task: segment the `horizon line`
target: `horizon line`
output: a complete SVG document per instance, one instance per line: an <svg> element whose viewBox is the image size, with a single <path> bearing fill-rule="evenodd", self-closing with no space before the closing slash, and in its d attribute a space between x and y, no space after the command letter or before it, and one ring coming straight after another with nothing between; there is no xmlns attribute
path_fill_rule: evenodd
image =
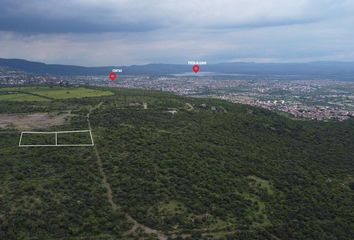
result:
<svg viewBox="0 0 354 240"><path fill-rule="evenodd" d="M140 66L155 65L178 65L182 66L185 65L189 65L187 62L183 64L184 63L163 63L155 62L143 64L120 65L112 65L98 66L100 65L92 66L87 66L74 64L56 63L49 63L36 60L31 60L20 58L1 58L0 56L0 60L16 60L42 64L49 65L74 66L72 67L94 68L115 67L119 66L124 67ZM354 65L354 60L352 61L342 61L328 60L324 60L322 61L306 61L302 62L298 61L290 62L267 62L245 61L233 61L227 62L209 63L206 65L212 65L231 64L304 64L325 63L349 63L347 64L353 63Z"/></svg>

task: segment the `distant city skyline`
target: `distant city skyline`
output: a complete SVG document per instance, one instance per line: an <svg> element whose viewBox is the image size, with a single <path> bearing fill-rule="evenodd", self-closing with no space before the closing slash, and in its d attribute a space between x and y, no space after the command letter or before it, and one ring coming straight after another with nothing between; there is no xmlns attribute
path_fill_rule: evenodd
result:
<svg viewBox="0 0 354 240"><path fill-rule="evenodd" d="M322 61L354 61L354 30L352 26L354 19L354 2L349 0L217 0L174 0L161 1L155 0L138 1L134 0L79 0L65 1L49 0L45 1L37 0L20 1L16 0L0 0L0 58L19 58L48 63L57 63L89 66L124 65L154 63L186 63L191 60L205 61L212 63L241 61L246 62L299 62Z"/></svg>

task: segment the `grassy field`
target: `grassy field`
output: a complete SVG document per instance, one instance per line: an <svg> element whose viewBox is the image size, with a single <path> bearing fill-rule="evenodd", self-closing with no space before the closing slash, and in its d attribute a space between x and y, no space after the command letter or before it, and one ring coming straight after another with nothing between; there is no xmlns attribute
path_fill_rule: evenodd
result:
<svg viewBox="0 0 354 240"><path fill-rule="evenodd" d="M21 93L12 93L10 94L6 94L0 95L0 101L14 101L19 102L24 101L28 102L29 101L48 101L50 100L39 96L32 95Z"/></svg>
<svg viewBox="0 0 354 240"><path fill-rule="evenodd" d="M37 94L43 96L58 99L78 98L89 97L94 97L109 96L113 95L113 93L109 91L105 91L101 90L91 89L81 87L77 88L61 88L45 89L31 90L30 93Z"/></svg>
<svg viewBox="0 0 354 240"><path fill-rule="evenodd" d="M15 88L0 88L0 92L15 92L11 94L6 94L0 95L0 100L15 101L47 101L53 99L53 100L64 99L78 98L91 97L95 97L110 96L114 94L110 91L100 90L81 87L76 88L72 87L53 87L55 88L47 87L19 87Z"/></svg>

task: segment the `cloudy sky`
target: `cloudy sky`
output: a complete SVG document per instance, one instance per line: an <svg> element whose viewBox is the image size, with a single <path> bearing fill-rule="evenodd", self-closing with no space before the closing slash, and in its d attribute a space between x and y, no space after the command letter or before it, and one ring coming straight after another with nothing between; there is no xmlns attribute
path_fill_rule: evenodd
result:
<svg viewBox="0 0 354 240"><path fill-rule="evenodd" d="M185 63L189 60L204 60L212 63L238 61L271 62L303 62L329 60L354 61L354 0L69 0L0 0L0 58L21 58L52 63L75 64L85 66L157 63Z"/></svg>

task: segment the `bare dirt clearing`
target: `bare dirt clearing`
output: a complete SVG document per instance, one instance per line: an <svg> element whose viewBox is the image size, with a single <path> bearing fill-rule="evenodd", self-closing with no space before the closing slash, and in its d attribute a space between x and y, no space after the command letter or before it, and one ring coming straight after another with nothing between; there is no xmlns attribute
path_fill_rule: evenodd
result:
<svg viewBox="0 0 354 240"><path fill-rule="evenodd" d="M53 126L58 126L63 124L70 119L71 116L73 116L70 112L60 113L43 113L21 114L0 114L0 129L8 129L27 130L40 129L47 128Z"/></svg>

